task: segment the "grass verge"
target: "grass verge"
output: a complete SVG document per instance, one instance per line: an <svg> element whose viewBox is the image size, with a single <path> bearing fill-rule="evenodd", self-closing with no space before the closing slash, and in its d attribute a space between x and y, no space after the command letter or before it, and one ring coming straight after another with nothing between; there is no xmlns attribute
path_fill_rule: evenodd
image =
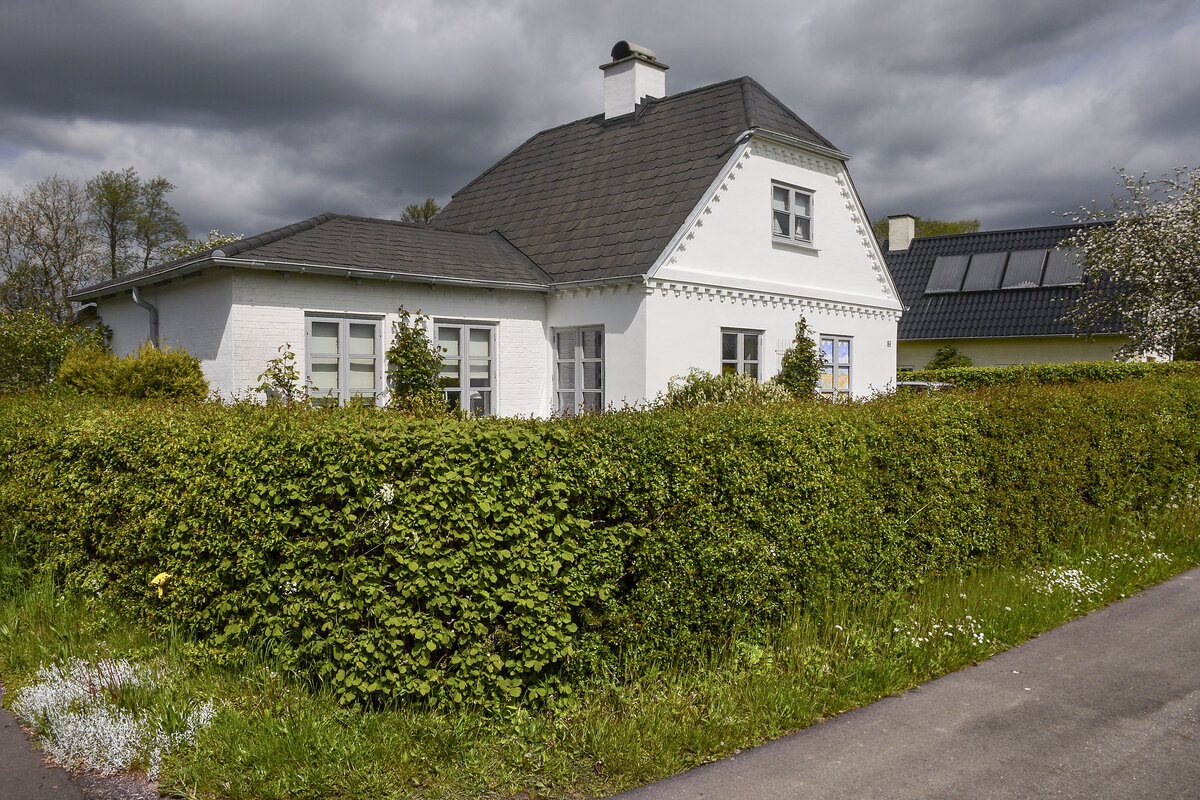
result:
<svg viewBox="0 0 1200 800"><path fill-rule="evenodd" d="M60 596L44 578L0 603L0 675L9 688L6 703L33 680L39 665L71 659L123 658L152 665L175 677L168 693L182 702L212 701L218 706L212 727L201 732L195 746L168 755L161 770L160 791L177 796L248 798L525 798L592 797L619 791L722 757L978 661L1069 620L1200 563L1199 510L1191 497L1172 501L1142 521L1094 522L1069 544L1021 570L982 567L964 575L930 577L912 591L884 596L832 596L818 608L799 609L779 623L769 641L734 640L703 663L648 663L633 657L614 673L594 677L572 696L541 709L518 707L448 714L413 708L366 710L339 706L331 694L250 655L233 659L172 636L156 639L128 626L93 598Z"/></svg>

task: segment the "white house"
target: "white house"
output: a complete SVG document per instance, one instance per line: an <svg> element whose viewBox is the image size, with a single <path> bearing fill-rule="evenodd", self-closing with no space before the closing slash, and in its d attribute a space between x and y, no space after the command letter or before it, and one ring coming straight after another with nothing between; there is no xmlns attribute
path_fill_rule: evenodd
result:
<svg viewBox="0 0 1200 800"><path fill-rule="evenodd" d="M250 391L281 344L292 345L317 391L343 400L384 395L385 351L399 306L430 316L433 338L444 350L443 375L448 398L481 413L532 416L650 399L690 368L747 372L763 380L774 374L802 315L816 333L828 362L822 391L864 397L894 381L900 298L874 238L841 152L749 77L665 96L665 66L647 49L620 41L604 71L604 113L538 133L458 192L430 226L328 214L81 290L73 299L95 302L118 353L130 352L149 337L198 355L210 383L226 395Z"/></svg>

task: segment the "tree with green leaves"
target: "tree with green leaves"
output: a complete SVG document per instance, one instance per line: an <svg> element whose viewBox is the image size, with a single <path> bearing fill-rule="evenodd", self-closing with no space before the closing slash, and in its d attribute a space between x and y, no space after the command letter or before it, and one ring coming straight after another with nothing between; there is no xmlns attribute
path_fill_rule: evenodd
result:
<svg viewBox="0 0 1200 800"><path fill-rule="evenodd" d="M141 182L133 166L119 171L105 170L87 182L86 188L91 226L98 235L104 250L104 269L112 279L132 270L135 263L132 254L135 245L136 223L139 212Z"/></svg>
<svg viewBox="0 0 1200 800"><path fill-rule="evenodd" d="M1124 192L1113 197L1109 206L1080 209L1073 217L1078 224L1105 221L1109 224L1081 226L1063 245L1073 248L1082 265L1083 284L1078 300L1066 314L1080 333L1089 336L1117 328L1130 339L1117 353L1129 357L1156 355L1182 358L1194 357L1200 349L1200 169L1178 168L1161 178L1135 177L1118 169Z"/></svg>
<svg viewBox="0 0 1200 800"><path fill-rule="evenodd" d="M964 354L960 353L954 345L946 345L937 349L934 356L926 366L925 369L939 369L957 367L967 367L972 366L972 360Z"/></svg>
<svg viewBox="0 0 1200 800"><path fill-rule="evenodd" d="M801 317L795 326L795 336L791 347L783 354L779 373L772 380L787 389L795 398L811 398L815 396L824 360L805 318Z"/></svg>
<svg viewBox="0 0 1200 800"><path fill-rule="evenodd" d="M429 224L440 211L441 207L432 196L425 198L424 203L418 204L409 204L405 209L401 217L401 222L421 224Z"/></svg>
<svg viewBox="0 0 1200 800"><path fill-rule="evenodd" d="M111 278L151 265L172 243L188 239L188 232L177 212L165 198L175 187L161 176L143 181L132 166L119 171L106 170L87 182L90 223L103 244L105 270Z"/></svg>
<svg viewBox="0 0 1200 800"><path fill-rule="evenodd" d="M164 258L172 245L189 240L189 230L181 220L178 212L166 199L166 195L176 187L161 176L141 182L139 193L139 209L135 221L135 238L142 252L142 269L148 268L151 264Z"/></svg>
<svg viewBox="0 0 1200 800"><path fill-rule="evenodd" d="M915 237L925 237L978 232L981 226L980 219L971 220L948 221L933 219L926 219L919 217L915 217ZM889 223L887 217L872 222L872 230L877 241L881 242L889 238Z"/></svg>
<svg viewBox="0 0 1200 800"><path fill-rule="evenodd" d="M84 327L56 321L47 310L35 308L0 311L0 393L32 389L47 385L53 380L59 367L74 350L81 349L89 352L103 351L107 344L106 329Z"/></svg>

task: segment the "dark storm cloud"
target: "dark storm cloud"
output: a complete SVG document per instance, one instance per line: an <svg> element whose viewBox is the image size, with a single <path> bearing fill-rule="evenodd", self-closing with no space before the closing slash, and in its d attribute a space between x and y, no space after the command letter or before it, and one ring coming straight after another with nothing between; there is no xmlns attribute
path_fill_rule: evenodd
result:
<svg viewBox="0 0 1200 800"><path fill-rule="evenodd" d="M980 217L988 228L1055 222L1048 214L1104 197L1113 185L1112 165L1159 172L1192 160L1200 145L1200 21L1195 2L1160 0L1139 3L1136 14L1117 0L868 2L860 0L656 3L628 0L589 4L528 0L422 0L328 3L287 1L174 3L157 0L45 3L5 0L0 11L0 189L9 192L52 172L85 179L102 169L134 165L145 175L162 174L179 186L171 198L197 233L212 227L252 233L326 211L397 217L405 205L431 195L443 200L536 131L596 113L603 103L599 70L613 42L624 37L651 47L670 67L667 90L675 92L750 73L837 145L851 154L854 179L872 216L905 211L944 218Z"/></svg>

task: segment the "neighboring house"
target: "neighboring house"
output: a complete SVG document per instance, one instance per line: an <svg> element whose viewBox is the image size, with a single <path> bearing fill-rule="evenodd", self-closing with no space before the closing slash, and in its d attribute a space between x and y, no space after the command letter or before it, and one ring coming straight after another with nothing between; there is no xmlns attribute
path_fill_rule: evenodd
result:
<svg viewBox="0 0 1200 800"><path fill-rule="evenodd" d="M749 77L733 80L667 97L663 65L649 51L621 41L604 70L604 113L538 133L459 192L429 227L329 214L88 288L73 299L95 302L119 353L128 352L150 336L199 355L209 381L225 395L249 392L280 344L291 344L317 392L343 400L384 395L385 352L399 306L431 317L431 336L444 352L443 378L448 399L480 413L537 416L648 400L692 368L746 372L764 380L775 373L803 315L828 357L823 391L862 397L893 382L900 301L846 168L846 156Z"/></svg>
<svg viewBox="0 0 1200 800"><path fill-rule="evenodd" d="M887 263L904 301L904 315L899 324L898 370L923 369L942 346L953 346L976 366L1004 366L1017 364L1112 360L1117 349L1128 341L1115 327L1089 338L1077 335L1071 322L1062 319L1080 294L1081 268L1072 251L1059 245L1081 226L1071 225L914 238L914 217L903 215L889 217L889 238L885 244Z"/></svg>

